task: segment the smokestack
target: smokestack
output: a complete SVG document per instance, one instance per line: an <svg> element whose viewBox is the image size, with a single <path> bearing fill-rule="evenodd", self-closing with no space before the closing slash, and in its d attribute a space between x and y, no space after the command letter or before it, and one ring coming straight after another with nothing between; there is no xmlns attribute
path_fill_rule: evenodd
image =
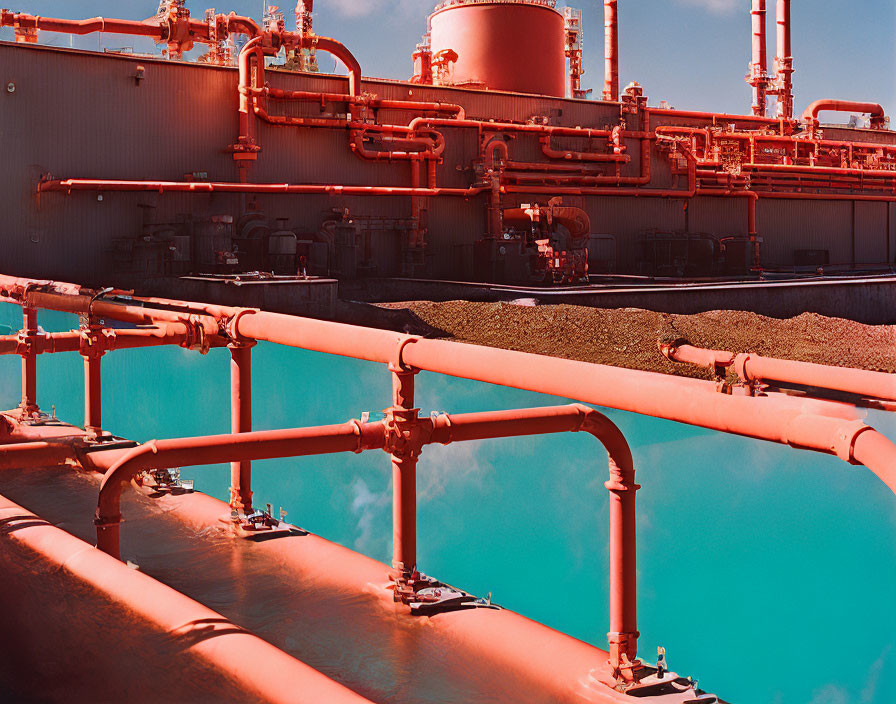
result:
<svg viewBox="0 0 896 704"><path fill-rule="evenodd" d="M793 93L792 89L793 59L791 52L791 13L790 0L777 0L777 55L775 63L778 83L778 98L777 117L791 119L793 115Z"/></svg>
<svg viewBox="0 0 896 704"><path fill-rule="evenodd" d="M753 96L752 111L755 116L766 116L768 83L767 64L766 19L766 0L752 0L751 16L752 20L752 55L749 75L747 79L753 90Z"/></svg>
<svg viewBox="0 0 896 704"><path fill-rule="evenodd" d="M618 31L617 0L604 0L605 20L605 84L603 94L603 100L614 101L619 101L619 83L618 68L619 56Z"/></svg>

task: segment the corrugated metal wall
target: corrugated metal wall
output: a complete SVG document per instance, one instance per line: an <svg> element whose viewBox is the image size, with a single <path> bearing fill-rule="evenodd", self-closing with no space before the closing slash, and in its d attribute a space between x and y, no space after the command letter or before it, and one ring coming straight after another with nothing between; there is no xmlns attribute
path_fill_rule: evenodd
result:
<svg viewBox="0 0 896 704"><path fill-rule="evenodd" d="M184 216L239 214L239 196L112 193L45 194L39 202L34 194L38 177L182 180L189 172L207 172L210 180L233 181L238 176L227 148L237 137L237 77L234 69L0 43L0 81L15 83L15 93L0 93L0 137L4 145L4 168L0 171L2 270L21 274L93 281L114 270L113 239L138 237L145 223L168 223ZM892 261L896 250L896 211L892 205L865 203L854 205L850 202L774 201L758 203L758 220L766 266L791 266L795 249L828 249L834 263ZM259 123L261 153L252 173L252 181L410 186L408 164L360 161L350 150L344 130L277 127ZM595 233L614 237L618 271L637 271L641 238L651 230L705 232L721 236L746 234L746 201L711 198L696 198L686 214L682 199L590 197L566 200L588 210ZM385 98L462 103L469 117L524 122L535 116L548 118L552 124L601 128L618 121L618 107L613 104L410 85L394 81L365 81L364 90ZM432 277L460 278L469 270L473 243L485 232L486 197L428 199L429 247L426 260ZM298 232L313 233L338 209L348 208L356 215L409 218L409 198L259 196L257 205L271 217L285 217ZM475 179L471 166L479 150L476 130L446 129L447 148L438 172L439 186L466 187ZM271 85L285 89L345 92L345 78L269 71L266 76ZM399 274L395 232L376 233L375 259L380 274ZM537 137L519 136L510 143L514 160L541 158ZM327 116L318 106L271 103L271 112ZM665 159L654 153L652 162L656 188L674 184ZM626 175L638 174L638 142L630 142ZM508 207L535 200L535 196L506 197ZM145 66L145 78L138 83L134 75L138 64ZM393 113L391 118L409 120L408 114Z"/></svg>

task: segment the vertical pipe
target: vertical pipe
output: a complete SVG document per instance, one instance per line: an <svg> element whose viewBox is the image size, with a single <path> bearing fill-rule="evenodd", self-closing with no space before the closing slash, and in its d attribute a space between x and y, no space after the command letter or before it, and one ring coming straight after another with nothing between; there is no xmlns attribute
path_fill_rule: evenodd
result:
<svg viewBox="0 0 896 704"><path fill-rule="evenodd" d="M630 681L634 678L633 670L637 665L637 614L636 519L635 493L640 488L634 481L634 470L623 470L610 458L610 478L605 485L610 493L610 629L608 636L610 652L610 661L620 679Z"/></svg>
<svg viewBox="0 0 896 704"><path fill-rule="evenodd" d="M761 240L758 235L756 221L756 210L758 198L754 193L748 192L747 202L748 214L748 235L752 245L753 268L757 269L761 269Z"/></svg>
<svg viewBox="0 0 896 704"><path fill-rule="evenodd" d="M767 52L766 29L766 0L753 0L751 13L752 23L752 55L750 73L750 83L753 89L753 97L752 110L754 115L765 116L767 104Z"/></svg>
<svg viewBox="0 0 896 704"><path fill-rule="evenodd" d="M84 427L90 436L99 437L102 433L101 378L101 353L90 352L84 355L85 381L85 406Z"/></svg>
<svg viewBox="0 0 896 704"><path fill-rule="evenodd" d="M604 0L605 22L605 84L603 94L603 99L609 101L619 101L619 78L618 74L619 56L618 29L618 15L617 0Z"/></svg>
<svg viewBox="0 0 896 704"><path fill-rule="evenodd" d="M414 408L415 376L416 372L393 368L393 405L390 411L393 441L391 454L393 489L393 556L392 565L398 579L410 577L416 570L416 470L419 451L408 445L407 440L416 422L418 409Z"/></svg>
<svg viewBox="0 0 896 704"><path fill-rule="evenodd" d="M251 392L251 346L240 344L229 345L231 357L230 369L231 373L231 433L242 433L252 431ZM230 506L235 517L252 511L251 460L231 461Z"/></svg>
<svg viewBox="0 0 896 704"><path fill-rule="evenodd" d="M777 31L777 47L776 68L779 82L777 116L786 119L793 119L793 95L792 88L793 58L791 52L791 11L790 0L778 0L776 13Z"/></svg>
<svg viewBox="0 0 896 704"><path fill-rule="evenodd" d="M23 307L23 335L26 341L25 352L22 356L22 396L20 407L27 416L39 411L36 400L37 388L36 354L30 343L31 338L37 334L37 310L29 307Z"/></svg>
<svg viewBox="0 0 896 704"><path fill-rule="evenodd" d="M413 221L413 226L409 233L408 250L405 255L404 272L407 276L415 276L415 260L416 252L420 244L421 224L420 219L421 215L420 198L415 195L411 195L411 217ZM421 157L414 155L411 160L411 186L415 189L419 188L421 183Z"/></svg>

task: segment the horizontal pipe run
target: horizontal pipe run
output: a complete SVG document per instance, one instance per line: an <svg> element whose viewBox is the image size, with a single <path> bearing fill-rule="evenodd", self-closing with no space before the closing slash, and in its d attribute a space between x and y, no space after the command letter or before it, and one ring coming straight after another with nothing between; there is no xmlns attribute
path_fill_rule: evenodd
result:
<svg viewBox="0 0 896 704"><path fill-rule="evenodd" d="M191 338L184 329L185 325L174 324L152 329L124 330L105 329L99 332L103 349L110 350L132 349L168 345L182 345ZM79 331L40 333L30 338L30 347L34 354L48 354L79 351L85 343L85 333ZM0 355L20 354L20 341L18 335L0 336Z"/></svg>
<svg viewBox="0 0 896 704"><path fill-rule="evenodd" d="M33 29L44 31L77 35L83 35L93 33L112 33L136 36L144 36L160 39L167 34L167 26L146 21L132 21L99 17L81 20L61 19L36 16L25 14L2 11L0 15L0 26L10 26L19 29Z"/></svg>
<svg viewBox="0 0 896 704"><path fill-rule="evenodd" d="M275 704L317 704L321 702L336 704L371 704L368 700L228 620L216 612L139 571L125 565L5 498L0 496L0 521L4 526L2 539L4 555L10 550L28 553L54 581L59 577L64 582L57 587L68 589L95 604L99 602L113 614L122 612L131 616L130 626L137 630L148 629L150 637L176 646L181 664L194 667L212 680L225 682L228 699ZM119 686L132 689L142 676L138 673L117 671L111 661L107 672ZM94 644L96 636L83 632L81 638ZM101 662L93 671L104 669ZM94 616L101 620L103 611Z"/></svg>
<svg viewBox="0 0 896 704"><path fill-rule="evenodd" d="M389 332L306 319L299 323L291 316L261 312L239 317L234 333L248 338L384 363L399 361L413 368L561 397L574 398L589 403L839 456L846 461L854 459L851 454L852 441L866 426L841 419L810 414L782 399L741 397L718 394L711 383L659 374L448 341L423 339ZM896 471L895 467L878 475L896 492Z"/></svg>
<svg viewBox="0 0 896 704"><path fill-rule="evenodd" d="M0 470L55 466L63 464L70 460L76 459L77 454L72 444L64 442L27 442L5 445L0 445Z"/></svg>
<svg viewBox="0 0 896 704"><path fill-rule="evenodd" d="M821 99L815 101L808 106L802 115L802 120L817 123L819 112L826 111L869 114L872 121L872 126L882 127L886 117L883 107L876 103L829 99Z"/></svg>
<svg viewBox="0 0 896 704"><path fill-rule="evenodd" d="M205 316L192 315L197 323L217 328L227 323L232 338L264 341L387 364L398 363L422 370L532 391L740 435L833 454L851 461L851 442L859 428L843 427L843 419L812 415L810 423L803 422L801 409L779 399L729 396L715 393L712 383L660 374L441 340L432 340L381 330L246 309L205 306ZM91 301L74 285L49 282L30 282L57 291L53 293L23 290L29 280L0 275L0 296L41 307L80 311L70 300ZM179 315L171 311L106 302L101 316L117 319L141 317L150 323L155 316ZM896 491L896 479L886 478L890 482ZM163 299L155 299L154 305L163 305Z"/></svg>
<svg viewBox="0 0 896 704"><path fill-rule="evenodd" d="M695 111L689 111L672 109L658 108L651 107L649 109L651 116L665 116L679 118L691 118L696 119L711 120L715 125L717 121L723 121L727 123L735 122L750 122L777 125L781 123L781 119L752 115L740 115Z"/></svg>
<svg viewBox="0 0 896 704"><path fill-rule="evenodd" d="M849 368L778 359L749 354L739 354L733 360L734 370L743 381L773 381L828 389L858 395L866 398L896 401L896 374L892 374Z"/></svg>
<svg viewBox="0 0 896 704"><path fill-rule="evenodd" d="M465 116L464 108L458 104L444 103L421 102L383 99L365 96L353 96L349 94L329 93L321 93L310 91L294 91L271 88L264 88L262 94L273 99L314 102L342 102L357 106L405 111L432 112L457 116L462 120Z"/></svg>
<svg viewBox="0 0 896 704"><path fill-rule="evenodd" d="M734 353L697 347L689 344L670 343L672 344L661 344L660 349L663 355L672 361L692 364L713 369L720 367L728 367L732 365L735 357Z"/></svg>
<svg viewBox="0 0 896 704"><path fill-rule="evenodd" d="M472 197L481 193L486 189L479 187L461 188L421 188L368 186L272 184L222 182L131 181L80 179L48 181L39 185L40 192L99 191L144 192L227 193L282 194L369 196L417 196L424 197L441 196Z"/></svg>
<svg viewBox="0 0 896 704"><path fill-rule="evenodd" d="M254 460L314 455L343 452L356 452L383 447L385 440L382 423L348 423L339 425L289 430L260 431L235 434L153 441L128 451L106 472L101 485L96 516L98 548L119 558L118 524L120 520L120 499L123 484L147 470ZM103 458L90 457L94 462Z"/></svg>
<svg viewBox="0 0 896 704"><path fill-rule="evenodd" d="M878 372L767 357L750 353L736 354L732 352L701 348L687 344L661 345L661 350L666 357L677 362L689 363L710 368L731 368L743 382L770 381L827 389L885 401L896 401L896 374Z"/></svg>

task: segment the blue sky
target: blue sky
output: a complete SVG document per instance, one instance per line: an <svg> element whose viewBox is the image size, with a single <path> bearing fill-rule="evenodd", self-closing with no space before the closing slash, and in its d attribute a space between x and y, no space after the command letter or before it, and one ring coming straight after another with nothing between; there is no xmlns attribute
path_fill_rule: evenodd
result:
<svg viewBox="0 0 896 704"><path fill-rule="evenodd" d="M680 108L743 112L749 108L749 88L744 82L750 51L750 0L620 0L621 84L636 80L644 85L653 105L663 99ZM793 0L796 109L800 112L811 100L826 97L882 102L889 113L896 113L896 0ZM435 0L316 0L316 28L319 33L334 37L349 45L361 61L365 75L389 78L407 78L411 71L410 54L424 29ZM155 12L156 0L17 0L17 9L47 16L82 17L102 15L141 19ZM602 80L602 1L580 0L570 3L584 10L586 51L584 84L599 92ZM259 16L263 0L220 0L216 10ZM774 57L773 0L769 0L769 57ZM213 0L187 0L192 13L199 16ZM45 34L42 41L66 45L69 38ZM96 49L97 38L77 39L75 45ZM132 40L108 36L106 46L130 44ZM328 71L333 65L323 57L321 68ZM284 0L284 5L290 12L293 4ZM0 37L9 38L9 30L0 33Z"/></svg>

